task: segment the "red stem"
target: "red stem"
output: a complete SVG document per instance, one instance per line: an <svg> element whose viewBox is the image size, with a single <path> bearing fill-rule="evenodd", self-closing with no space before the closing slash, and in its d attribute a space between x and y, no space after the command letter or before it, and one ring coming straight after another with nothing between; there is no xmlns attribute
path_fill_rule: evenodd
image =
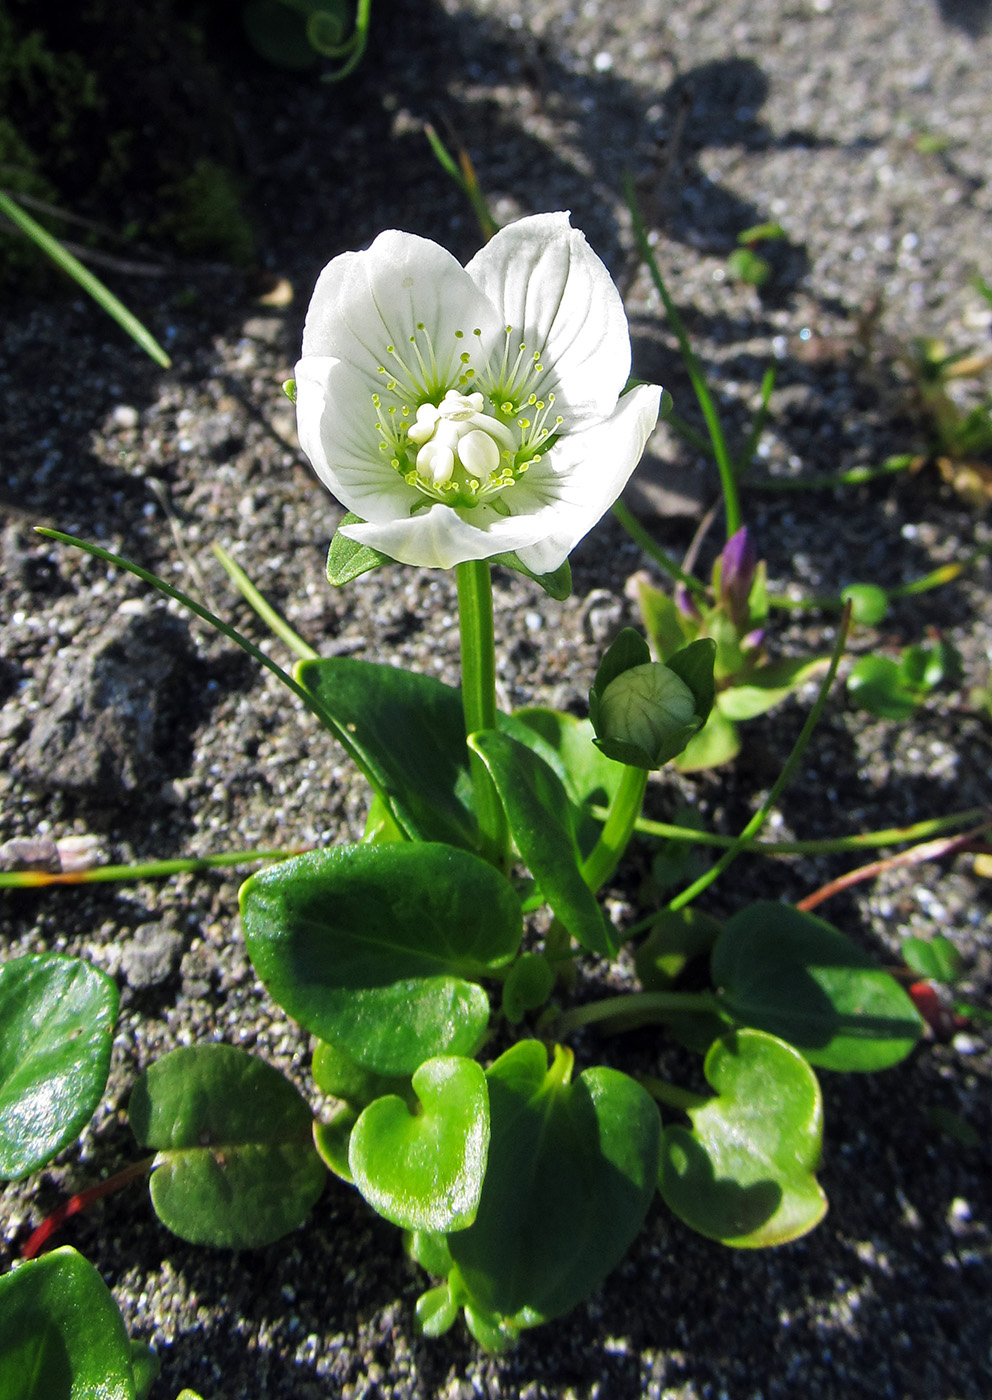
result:
<svg viewBox="0 0 992 1400"><path fill-rule="evenodd" d="M21 1251L21 1258L27 1260L34 1259L53 1234L72 1216L85 1208L93 1202L122 1188L134 1180L149 1173L155 1160L153 1156L133 1164L96 1185L69 1198L34 1230Z"/></svg>

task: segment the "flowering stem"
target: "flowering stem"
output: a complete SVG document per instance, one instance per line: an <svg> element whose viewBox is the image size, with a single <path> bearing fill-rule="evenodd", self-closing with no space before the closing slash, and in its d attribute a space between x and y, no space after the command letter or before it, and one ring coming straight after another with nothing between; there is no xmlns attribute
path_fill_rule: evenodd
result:
<svg viewBox="0 0 992 1400"><path fill-rule="evenodd" d="M669 324L677 339L684 364L688 373L708 430L713 454L719 473L725 509L726 534L728 539L741 527L741 515L735 471L718 411L709 389L700 363L692 348L679 312L667 289L656 260L640 213L632 180L628 173L624 179L625 194L631 215L633 232L639 253L661 298Z"/></svg>
<svg viewBox="0 0 992 1400"><path fill-rule="evenodd" d="M466 735L497 727L494 630L490 565L487 561L471 560L456 565L461 645L462 695ZM492 859L502 864L507 847L507 826L501 803L486 766L478 755L469 750L469 763L480 833Z"/></svg>
<svg viewBox="0 0 992 1400"><path fill-rule="evenodd" d="M642 809L648 775L646 770L625 764L622 777L604 826L596 845L581 866L582 879L595 894L615 870L628 844Z"/></svg>

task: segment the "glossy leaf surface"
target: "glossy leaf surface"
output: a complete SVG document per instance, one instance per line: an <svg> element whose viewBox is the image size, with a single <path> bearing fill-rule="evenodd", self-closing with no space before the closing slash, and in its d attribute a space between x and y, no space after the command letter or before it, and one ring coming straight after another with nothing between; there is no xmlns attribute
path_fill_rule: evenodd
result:
<svg viewBox="0 0 992 1400"><path fill-rule="evenodd" d="M135 1400L130 1344L119 1309L97 1269L75 1250L63 1246L0 1277L0 1400Z"/></svg>
<svg viewBox="0 0 992 1400"><path fill-rule="evenodd" d="M336 735L361 768L376 791L386 796L407 837L423 841L441 841L474 850L477 833L471 802L471 785L466 761L464 719L460 692L428 676L354 658L332 658L300 663L294 671L299 682L320 700L337 722Z"/></svg>
<svg viewBox="0 0 992 1400"><path fill-rule="evenodd" d="M398 1095L378 1098L364 1109L350 1136L349 1163L354 1183L377 1212L404 1229L443 1233L465 1229L475 1217L486 1167L490 1133L488 1092L485 1073L475 1060L444 1055L423 1063L413 1075L412 1086L420 1105L414 1114Z"/></svg>
<svg viewBox="0 0 992 1400"><path fill-rule="evenodd" d="M572 1053L559 1047L549 1070L544 1044L532 1040L520 1042L499 1058L488 1071L491 1123L489 1161L476 1221L469 1229L449 1236L448 1245L460 1278L478 1315L518 1319L524 1314L528 1326L567 1311L596 1288L624 1254L641 1226L656 1187L660 1123L657 1109L647 1093L629 1077L606 1067L591 1068L570 1084Z"/></svg>
<svg viewBox="0 0 992 1400"><path fill-rule="evenodd" d="M509 883L482 859L448 845L404 844L344 846L307 854L259 873L241 888L241 908L249 952L258 974L277 1002L308 1030L341 1049L361 1066L383 1075L411 1074L423 1061L441 1054L473 1055L488 1024L490 1003L476 980L511 962L522 936L522 908Z"/></svg>
<svg viewBox="0 0 992 1400"><path fill-rule="evenodd" d="M614 950L604 917L580 870L581 859L572 822L572 806L561 780L542 758L510 736L492 729L473 735L470 742L485 764L502 802L517 849L537 881L542 894L564 927L587 950L609 956Z"/></svg>
<svg viewBox="0 0 992 1400"><path fill-rule="evenodd" d="M874 1071L899 1063L912 1049L922 1032L922 1022L909 997L892 977L832 925L792 907L772 901L760 901L740 911L725 923L712 955L711 973L725 1009L741 1024L765 1030L797 1047L813 1065L840 1071Z"/></svg>
<svg viewBox="0 0 992 1400"><path fill-rule="evenodd" d="M754 1248L784 1243L808 1232L823 1218L827 1201L813 1174L819 1164L822 1139L822 1101L817 1078L802 1055L792 1047L762 1031L744 1030L727 1034L711 1045L703 1070L717 1097L689 1111L693 1130L671 1125L662 1134L660 1191L669 1208L696 1231L729 1245Z"/></svg>
<svg viewBox="0 0 992 1400"><path fill-rule="evenodd" d="M155 1063L138 1079L129 1104L129 1120L139 1143L158 1150L149 1188L156 1213L172 1232L191 1242L233 1248L253 1248L270 1243L303 1223L323 1187L326 1173L312 1142L312 1111L294 1086L275 1068L235 1047L216 1044L174 1050Z"/></svg>
<svg viewBox="0 0 992 1400"><path fill-rule="evenodd" d="M525 730L537 735L542 742L539 752L557 773L577 810L572 819L580 851L583 857L589 854L599 836L601 825L584 810L590 805L610 807L623 775L623 766L608 758L593 742L594 734L590 721L551 708L534 707L516 711L513 717L519 727L511 732L524 742L529 742Z"/></svg>
<svg viewBox="0 0 992 1400"><path fill-rule="evenodd" d="M79 959L42 953L13 959L0 966L0 1178L19 1178L48 1161L63 1147L74 1140L95 1111L107 1082L118 1001L117 987L110 977Z"/></svg>

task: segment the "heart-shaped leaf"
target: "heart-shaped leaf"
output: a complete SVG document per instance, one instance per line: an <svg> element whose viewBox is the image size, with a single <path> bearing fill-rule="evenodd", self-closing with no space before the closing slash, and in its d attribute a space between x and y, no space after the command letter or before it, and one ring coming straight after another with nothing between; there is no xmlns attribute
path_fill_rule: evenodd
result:
<svg viewBox="0 0 992 1400"><path fill-rule="evenodd" d="M510 829L521 856L539 884L541 892L566 930L587 950L609 956L615 951L600 906L581 875L581 860L571 819L573 809L563 784L548 764L530 749L507 734L488 729L472 736L469 743L486 765L505 810Z"/></svg>
<svg viewBox="0 0 992 1400"><path fill-rule="evenodd" d="M718 1096L688 1111L694 1128L669 1127L662 1133L660 1191L669 1208L696 1231L729 1245L755 1248L783 1243L807 1233L821 1220L827 1209L827 1201L813 1174L819 1164L822 1139L822 1101L817 1078L802 1055L792 1047L762 1031L742 1030L719 1038L707 1053L703 1072Z"/></svg>
<svg viewBox="0 0 992 1400"><path fill-rule="evenodd" d="M351 1134L349 1163L354 1183L377 1212L405 1229L434 1232L460 1231L468 1227L475 1218L484 1177L489 1143L489 1101L485 1074L475 1060L445 1055L423 1063L414 1074L411 1082L421 1107L414 1115L399 1096L380 1097L365 1108Z"/></svg>
<svg viewBox="0 0 992 1400"><path fill-rule="evenodd" d="M488 1069L491 1127L489 1161L476 1220L470 1228L449 1236L448 1245L460 1279L477 1314L518 1320L518 1325L530 1325L566 1312L596 1288L623 1256L643 1222L657 1182L659 1115L653 1100L631 1078L604 1066L588 1070L570 1085L572 1053L559 1047L549 1070L545 1045L532 1040L519 1042Z"/></svg>
<svg viewBox="0 0 992 1400"><path fill-rule="evenodd" d="M213 1044L174 1050L152 1065L137 1081L129 1105L130 1124L140 1144L158 1149L150 1184L151 1201L160 1219L176 1234L192 1243L248 1249L270 1243L302 1224L323 1188L326 1173L312 1141L312 1113L300 1093L277 1069L235 1047Z"/></svg>
<svg viewBox="0 0 992 1400"><path fill-rule="evenodd" d="M874 965L871 958L829 923L789 906L771 901L759 901L743 909L726 922L711 957L711 975L725 1008L740 1025L763 1029L797 1047L813 1065L840 1071L875 1071L896 1064L911 1052L922 1032L922 1022L907 994L889 974Z"/></svg>
<svg viewBox="0 0 992 1400"><path fill-rule="evenodd" d="M134 1400L135 1394L130 1345L119 1309L97 1269L73 1249L63 1246L0 1277L0 1400Z"/></svg>
<svg viewBox="0 0 992 1400"><path fill-rule="evenodd" d="M240 896L248 950L259 976L277 1002L310 1031L339 1048L365 1068L386 1075L409 1075L425 1060L441 1054L474 1054L488 1025L490 1003L475 980L511 962L523 934L521 905L509 882L482 859L449 845L405 844L342 846L307 854L264 870L246 882Z"/></svg>
<svg viewBox="0 0 992 1400"><path fill-rule="evenodd" d="M117 985L105 974L75 958L46 954L15 958L0 967L0 1178L18 1178L41 1166L75 1138L96 1109L107 1082L118 1001Z"/></svg>
<svg viewBox="0 0 992 1400"><path fill-rule="evenodd" d="M386 665L349 658L332 658L299 663L295 670L297 680L319 700L336 722L334 733L364 773L374 790L388 803L407 836L416 840L447 842L470 850L477 847L477 826L473 811L465 745L464 719L460 692L431 677Z"/></svg>

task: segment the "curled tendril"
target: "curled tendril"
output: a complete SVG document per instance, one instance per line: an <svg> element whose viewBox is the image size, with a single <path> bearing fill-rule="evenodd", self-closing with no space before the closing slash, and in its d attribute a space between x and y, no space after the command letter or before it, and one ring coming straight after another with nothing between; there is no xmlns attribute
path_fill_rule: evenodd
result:
<svg viewBox="0 0 992 1400"><path fill-rule="evenodd" d="M322 75L324 82L337 82L349 75L361 60L367 43L371 4L371 0L358 0L353 31L347 39L343 38L344 28L338 16L326 10L315 10L307 17L306 28L307 40L312 48L323 57L345 59L344 63L336 71Z"/></svg>

